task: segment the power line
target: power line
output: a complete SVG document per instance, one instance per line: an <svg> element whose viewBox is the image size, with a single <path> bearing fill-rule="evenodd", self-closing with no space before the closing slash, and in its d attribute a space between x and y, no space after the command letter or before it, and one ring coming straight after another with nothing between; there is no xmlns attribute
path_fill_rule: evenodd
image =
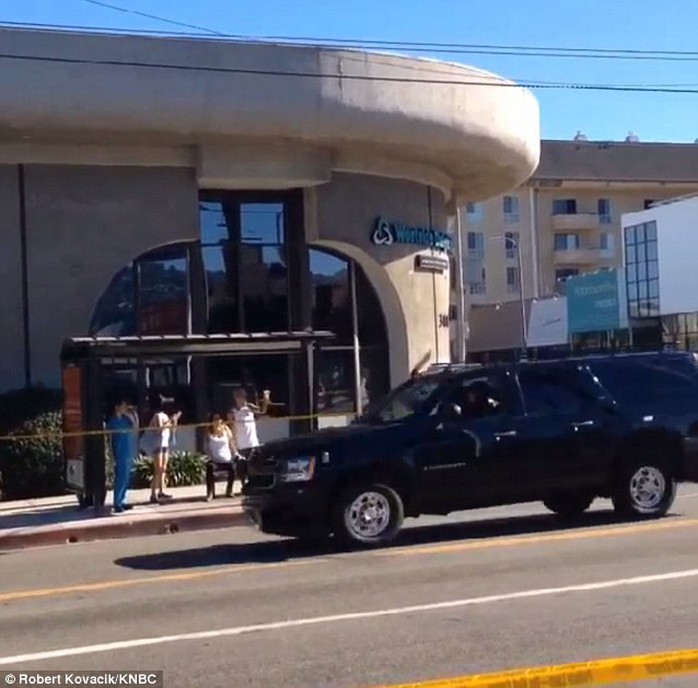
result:
<svg viewBox="0 0 698 688"><path fill-rule="evenodd" d="M395 41L372 39L334 38L279 36L253 36L227 33L208 28L169 19L164 17L122 7L97 0L82 0L90 4L174 25L193 29L202 33L147 30L129 30L110 27L92 27L84 25L64 25L0 21L0 25L17 26L50 29L67 29L85 31L106 31L116 33L136 33L148 35L161 35L198 38L214 35L218 38L258 43L267 43L271 42L322 48L371 49L376 50L380 48L425 53L530 57L656 61L685 62L698 61L698 51L560 47L527 46L515 45L451 43L407 41Z"/></svg>
<svg viewBox="0 0 698 688"><path fill-rule="evenodd" d="M126 8L99 0L82 0L86 3L124 13L131 14L169 24L192 29L214 35L222 35L217 31L208 28L182 22L132 9Z"/></svg>
<svg viewBox="0 0 698 688"><path fill-rule="evenodd" d="M56 63L110 66L212 73L305 78L331 78L349 81L361 81L391 83L512 88L576 90L591 91L689 94L698 94L698 88L673 88L654 86L625 86L600 84L558 83L532 81L519 83L494 79L490 81L474 80L415 78L353 74L334 74L314 72L272 70L192 65L180 65L168 63L90 59L80 58L56 57L4 53L0 53L0 59Z"/></svg>

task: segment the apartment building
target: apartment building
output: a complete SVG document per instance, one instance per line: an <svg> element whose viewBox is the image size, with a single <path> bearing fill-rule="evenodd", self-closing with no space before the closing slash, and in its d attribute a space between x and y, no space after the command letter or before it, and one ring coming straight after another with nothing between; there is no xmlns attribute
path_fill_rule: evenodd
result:
<svg viewBox="0 0 698 688"><path fill-rule="evenodd" d="M521 283L526 298L538 298L561 292L566 277L607 267L620 267L622 262L621 216L626 213L645 210L655 202L698 191L698 144L640 143L634 135L622 142L592 142L579 133L572 141L542 141L540 164L531 179L521 187L483 203L469 204L462 212L466 292L469 305L499 304L520 299Z"/></svg>

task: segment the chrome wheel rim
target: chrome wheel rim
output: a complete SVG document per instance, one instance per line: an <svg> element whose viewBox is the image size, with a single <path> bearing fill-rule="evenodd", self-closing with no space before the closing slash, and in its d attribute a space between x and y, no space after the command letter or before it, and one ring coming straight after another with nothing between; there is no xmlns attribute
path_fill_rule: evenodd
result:
<svg viewBox="0 0 698 688"><path fill-rule="evenodd" d="M636 471L632 477L630 483L630 494L634 505L640 510L646 512L655 510L660 504L666 492L666 481L664 475L659 469L649 466L643 466Z"/></svg>
<svg viewBox="0 0 698 688"><path fill-rule="evenodd" d="M345 524L348 530L354 535L366 538L372 538L381 535L389 526L391 514L390 504L387 498L381 493L371 491L360 494L349 506L345 512Z"/></svg>

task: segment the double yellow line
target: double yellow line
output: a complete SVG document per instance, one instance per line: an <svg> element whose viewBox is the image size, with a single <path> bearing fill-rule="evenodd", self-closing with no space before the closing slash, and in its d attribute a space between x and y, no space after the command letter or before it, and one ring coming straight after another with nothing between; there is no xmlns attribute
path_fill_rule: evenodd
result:
<svg viewBox="0 0 698 688"><path fill-rule="evenodd" d="M627 684L633 682L655 681L670 676L684 676L698 673L698 648L669 652L599 660L582 663L545 666L501 672L433 680L424 682L375 687L376 688L563 688L568 686L578 688L594 686Z"/></svg>

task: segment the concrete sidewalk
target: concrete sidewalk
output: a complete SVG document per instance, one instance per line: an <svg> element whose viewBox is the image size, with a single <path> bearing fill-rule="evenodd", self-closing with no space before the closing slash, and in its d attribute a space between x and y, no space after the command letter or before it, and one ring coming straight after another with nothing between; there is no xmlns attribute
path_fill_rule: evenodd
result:
<svg viewBox="0 0 698 688"><path fill-rule="evenodd" d="M174 498L160 505L149 505L150 490L134 490L129 492L128 501L134 508L118 515L111 512L111 493L107 498L107 505L101 510L92 509L78 510L76 497L71 495L20 501L0 502L0 551L31 547L197 530L238 526L248 523L241 510L240 497L228 498L219 496L210 503L204 500L205 486L168 489ZM221 483L217 494L223 495L225 487Z"/></svg>

